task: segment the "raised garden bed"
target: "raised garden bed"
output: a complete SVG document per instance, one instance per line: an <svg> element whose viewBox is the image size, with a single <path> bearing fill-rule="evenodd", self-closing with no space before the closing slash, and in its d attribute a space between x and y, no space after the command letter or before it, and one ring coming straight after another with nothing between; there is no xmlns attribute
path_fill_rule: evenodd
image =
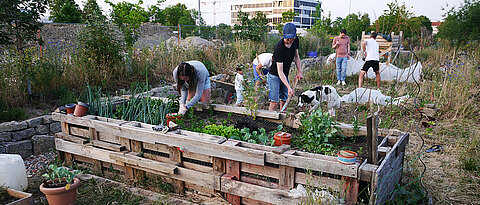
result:
<svg viewBox="0 0 480 205"><path fill-rule="evenodd" d="M11 205L29 205L33 204L33 199L32 194L8 188L6 189L0 188L3 190L0 190L2 195L5 195L0 197L0 204Z"/></svg>
<svg viewBox="0 0 480 205"><path fill-rule="evenodd" d="M277 151L275 147L266 146L228 139L222 137L182 130L172 131L165 134L152 130L153 125L135 122L130 122L94 116L75 117L53 112L53 119L62 122L62 132L56 134L56 147L62 159L68 164L75 163L89 168L104 176L123 176L133 178L156 175L166 178L167 182L172 183L176 192L183 192L186 187L207 193L221 192L227 194L227 200L234 204L244 203L251 204L258 202L276 204L299 204L303 199L292 198L287 191L300 184L341 192L345 177L371 182L375 191L372 196L376 203L380 204L388 199L400 177L404 153L409 134L394 130L378 130L378 135L385 136L377 147L379 159L375 164L359 161L352 165L340 164L335 157L292 150ZM352 125L340 124L341 129L346 133L354 133ZM356 134L367 135L367 128L361 127ZM280 113L278 118L283 118Z"/></svg>

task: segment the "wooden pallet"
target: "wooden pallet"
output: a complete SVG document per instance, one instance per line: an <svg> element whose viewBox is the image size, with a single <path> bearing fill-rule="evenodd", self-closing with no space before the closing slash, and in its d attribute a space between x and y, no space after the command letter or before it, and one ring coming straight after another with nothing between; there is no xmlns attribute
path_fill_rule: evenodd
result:
<svg viewBox="0 0 480 205"><path fill-rule="evenodd" d="M94 116L75 117L53 112L53 119L61 122L62 132L56 134L55 144L61 158L68 164L76 163L81 166L89 168L100 174L108 176L121 176L128 179L138 179L151 175L164 177L166 181L172 184L175 192L182 193L186 188L193 189L206 193L212 193L219 192L224 193L227 200L233 204L296 204L301 203L303 199L296 199L289 196L288 190L300 184L336 191L341 191L343 183L342 176L372 182L377 186L388 186L385 181L378 180L390 172L379 169L378 165L359 162L353 165L346 165L339 163L335 157L309 153L293 150L284 150L279 152L277 148L228 139L223 137L181 130L173 131L165 134L152 130L152 125L135 122L129 122ZM380 167L387 167L390 159L403 162L403 155L391 154L404 152L405 137L408 141L408 134L394 131L379 144ZM394 178L389 183L398 179Z"/></svg>

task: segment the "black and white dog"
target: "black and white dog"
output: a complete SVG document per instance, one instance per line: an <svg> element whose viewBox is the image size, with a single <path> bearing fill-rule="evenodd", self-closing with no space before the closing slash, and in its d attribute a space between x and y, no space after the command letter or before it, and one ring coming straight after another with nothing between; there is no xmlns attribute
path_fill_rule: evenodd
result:
<svg viewBox="0 0 480 205"><path fill-rule="evenodd" d="M319 86L303 92L299 97L299 102L298 106L301 107L307 106L312 106L310 110L308 111L310 112L315 109L317 109L321 102L327 102L327 106L331 115L335 115L335 108L340 108L341 97L338 94L336 90L333 86L327 85L324 86Z"/></svg>

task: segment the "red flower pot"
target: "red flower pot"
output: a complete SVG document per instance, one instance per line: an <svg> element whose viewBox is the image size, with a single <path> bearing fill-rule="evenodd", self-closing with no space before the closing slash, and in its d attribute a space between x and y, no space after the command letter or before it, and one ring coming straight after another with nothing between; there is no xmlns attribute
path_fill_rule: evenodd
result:
<svg viewBox="0 0 480 205"><path fill-rule="evenodd" d="M290 133L282 132L276 132L274 136L274 145L277 146L281 146L283 144L289 145L291 141L292 135Z"/></svg>
<svg viewBox="0 0 480 205"><path fill-rule="evenodd" d="M73 115L76 105L77 104L72 103L70 104L66 104L65 106L67 113L67 115Z"/></svg>
<svg viewBox="0 0 480 205"><path fill-rule="evenodd" d="M88 104L82 102L78 102L77 106L75 108L74 113L73 115L77 117L81 117L85 115L86 115L87 112L89 108Z"/></svg>

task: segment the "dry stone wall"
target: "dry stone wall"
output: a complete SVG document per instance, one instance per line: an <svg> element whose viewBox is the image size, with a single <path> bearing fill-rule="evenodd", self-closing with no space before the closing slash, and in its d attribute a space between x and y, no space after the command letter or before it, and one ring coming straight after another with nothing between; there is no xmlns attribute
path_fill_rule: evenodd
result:
<svg viewBox="0 0 480 205"><path fill-rule="evenodd" d="M33 154L38 154L48 152L50 148L54 148L55 147L53 134L61 131L61 127L60 122L53 121L51 115L46 115L19 122L15 121L0 123L0 154L18 154L25 158Z"/></svg>

